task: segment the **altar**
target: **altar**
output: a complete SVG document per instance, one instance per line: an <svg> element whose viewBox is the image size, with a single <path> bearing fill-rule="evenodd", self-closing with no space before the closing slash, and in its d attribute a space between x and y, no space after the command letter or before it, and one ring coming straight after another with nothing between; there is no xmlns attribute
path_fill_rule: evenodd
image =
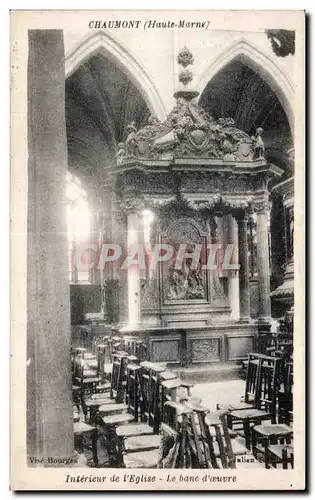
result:
<svg viewBox="0 0 315 500"><path fill-rule="evenodd" d="M103 224L100 236L101 244L109 241L122 249L120 258L101 269L104 319L120 332L139 336L148 342L150 357L153 361L165 362L182 370L194 369L201 372L214 367L220 371L227 367L233 368L255 348L255 340L261 331L269 331L271 318L270 299L270 273L268 230L270 204L268 184L276 176L282 176L282 169L265 161L264 154L263 129L258 128L252 136L236 128L232 118L224 117L215 120L197 104L198 93L191 86L192 74L186 68L194 59L187 48L178 55L178 61L184 69L178 74L182 87L174 94L176 105L164 123L151 116L146 126L138 130L134 123L129 124L127 141L119 144L115 165L107 168L103 202ZM250 312L249 259L255 259L258 284L258 318L252 319ZM248 243L250 233L248 224L254 218L256 228L256 253L252 253Z"/></svg>

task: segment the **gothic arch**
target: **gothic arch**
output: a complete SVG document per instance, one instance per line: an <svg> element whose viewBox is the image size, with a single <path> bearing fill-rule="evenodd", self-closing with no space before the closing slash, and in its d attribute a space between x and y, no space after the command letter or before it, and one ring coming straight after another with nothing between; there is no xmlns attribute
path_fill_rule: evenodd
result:
<svg viewBox="0 0 315 500"><path fill-rule="evenodd" d="M142 67L123 45L119 42L111 35L103 31L98 31L84 39L73 49L66 54L65 70L67 78L76 71L81 64L94 55L98 53L102 53L116 64L130 79L138 89L142 95L151 113L161 120L165 120L166 114L163 103L157 90L151 79Z"/></svg>
<svg viewBox="0 0 315 500"><path fill-rule="evenodd" d="M270 87L276 94L285 112L289 122L292 135L293 137L294 123L294 115L293 111L294 95L294 91L292 83L282 69L278 66L267 56L244 40L239 40L226 49L220 54L216 58L206 70L201 77L198 83L197 89L201 96L207 85L217 73L231 62L236 59L248 66L267 82Z"/></svg>

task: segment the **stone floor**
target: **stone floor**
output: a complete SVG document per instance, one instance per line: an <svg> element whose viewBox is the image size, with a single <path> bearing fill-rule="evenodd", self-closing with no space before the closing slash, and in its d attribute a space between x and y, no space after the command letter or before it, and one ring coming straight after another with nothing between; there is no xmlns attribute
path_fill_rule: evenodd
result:
<svg viewBox="0 0 315 500"><path fill-rule="evenodd" d="M192 397L200 397L202 400L204 405L211 411L215 411L217 403L221 403L222 405L229 404L235 404L239 403L242 396L244 396L245 384L245 380L233 380L229 381L226 381L209 383L197 384L193 387L192 392Z"/></svg>

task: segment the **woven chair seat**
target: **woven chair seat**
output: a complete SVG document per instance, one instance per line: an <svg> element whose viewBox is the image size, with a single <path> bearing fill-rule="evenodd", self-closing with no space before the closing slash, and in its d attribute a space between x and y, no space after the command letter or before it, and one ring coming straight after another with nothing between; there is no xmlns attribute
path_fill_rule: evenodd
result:
<svg viewBox="0 0 315 500"><path fill-rule="evenodd" d="M124 412L127 411L128 407L128 406L123 403L111 403L110 401L110 403L102 405L99 409L99 413L103 415L111 415Z"/></svg>
<svg viewBox="0 0 315 500"><path fill-rule="evenodd" d="M129 437L147 435L152 435L153 433L153 428L147 424L145 423L141 423L135 422L127 425L123 425L118 428L117 429L117 435L123 437Z"/></svg>
<svg viewBox="0 0 315 500"><path fill-rule="evenodd" d="M143 435L141 436L135 436L129 437L125 440L124 445L126 452L143 451L148 451L154 449L158 449L160 445L161 441L161 435Z"/></svg>
<svg viewBox="0 0 315 500"><path fill-rule="evenodd" d="M270 445L268 448L269 452L276 456L277 458L281 460L282 458L282 453L284 449L285 451L286 449L288 456L294 453L294 449L292 445L284 445L278 444L280 445Z"/></svg>
<svg viewBox="0 0 315 500"><path fill-rule="evenodd" d="M266 419L271 418L271 414L259 409L251 408L252 409L238 410L234 411L231 413L232 417L236 418L240 420L257 418Z"/></svg>
<svg viewBox="0 0 315 500"><path fill-rule="evenodd" d="M273 436L277 437L278 436L283 436L293 434L293 428L285 424L271 424L265 423L267 424L258 425L254 427L255 432L256 432L262 435L270 437Z"/></svg>
<svg viewBox="0 0 315 500"><path fill-rule="evenodd" d="M95 431L96 428L81 421L79 422L75 422L74 425L74 434L77 435L90 432Z"/></svg>
<svg viewBox="0 0 315 500"><path fill-rule="evenodd" d="M104 397L100 399L96 399L92 398L86 401L85 404L88 407L94 407L108 405L113 405L115 404L115 400L112 400L108 398L104 398Z"/></svg>
<svg viewBox="0 0 315 500"><path fill-rule="evenodd" d="M102 418L103 423L106 425L111 425L116 426L125 425L133 421L134 419L133 415L126 413L120 413L122 414L109 415Z"/></svg>
<svg viewBox="0 0 315 500"><path fill-rule="evenodd" d="M157 468L158 461L159 457L159 449L149 451L139 452L128 453L124 455L123 459L125 468Z"/></svg>

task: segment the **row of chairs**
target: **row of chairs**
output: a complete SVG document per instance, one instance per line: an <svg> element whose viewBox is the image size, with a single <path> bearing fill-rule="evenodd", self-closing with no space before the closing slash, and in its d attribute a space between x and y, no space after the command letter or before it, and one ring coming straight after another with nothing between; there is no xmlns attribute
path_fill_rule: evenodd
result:
<svg viewBox="0 0 315 500"><path fill-rule="evenodd" d="M97 357L85 352L76 353L76 362L80 357L81 381L80 396L86 424L101 430L113 466L136 467L174 467L200 468L235 467L235 454L242 454L251 449L255 458L263 455L267 469L280 463L285 468L290 464L293 468L292 427L292 392L293 376L289 365L281 358L259 354L250 354L248 358L244 399L239 405L226 408L218 408L219 414L210 413L198 400L191 399L191 385L184 383L162 365L140 360L131 352L111 350L111 370L100 375L91 384L91 363L96 363L96 368L103 362L99 360L100 347ZM245 437L246 448L234 451L230 439L240 433ZM112 345L121 346L116 340Z"/></svg>
<svg viewBox="0 0 315 500"><path fill-rule="evenodd" d="M85 424L96 430L103 441L109 455L111 466L122 466L127 468L144 467L186 467L235 468L235 454L232 449L230 432L227 426L226 414L211 414L207 408L203 407L200 400L196 400L191 397L192 385L182 381L164 366L149 362L140 362L134 355L121 351L111 352L113 360L110 387L107 395L98 391L96 385L92 385L81 401L84 410ZM89 360L85 353L81 353L88 365ZM247 450L243 448L238 452L242 454ZM87 389L85 383L82 390Z"/></svg>
<svg viewBox="0 0 315 500"><path fill-rule="evenodd" d="M145 361L138 364L136 359L131 359L124 353L116 353L114 357L112 377L113 398L120 397L119 385L121 386L126 410L133 419L130 423L121 425L123 417L115 418L116 446L116 453L120 458L116 464L128 468L178 468L235 468L235 455L231 442L231 433L228 429L226 412L210 413L208 409L201 404L201 400L192 398L191 393L192 385L181 380L172 372L168 370L162 365ZM104 411L110 410L110 404L105 409L102 405L99 409L99 414L105 427L114 422L110 417L104 415ZM240 447L238 454L246 453L245 447ZM120 374L125 373L126 385Z"/></svg>
<svg viewBox="0 0 315 500"><path fill-rule="evenodd" d="M293 378L290 364L286 363L284 359L273 356L269 356L258 353L253 353L248 356L246 380L244 397L240 404L229 407L228 422L229 428L237 430L245 436L246 449L252 449L253 454L256 459L259 454L263 456L266 468L282 463L285 469L290 464L293 468L293 448L292 444L293 432L292 424L293 416L292 394Z"/></svg>

